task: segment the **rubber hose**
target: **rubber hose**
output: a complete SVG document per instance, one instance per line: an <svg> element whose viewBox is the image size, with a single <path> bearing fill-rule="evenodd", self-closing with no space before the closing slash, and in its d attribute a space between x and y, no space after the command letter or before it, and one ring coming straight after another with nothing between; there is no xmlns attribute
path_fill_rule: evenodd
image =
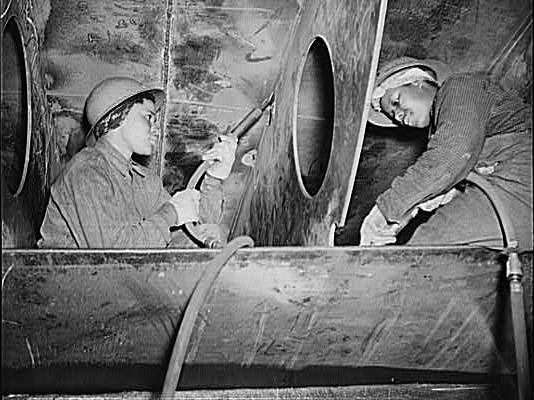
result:
<svg viewBox="0 0 534 400"><path fill-rule="evenodd" d="M273 104L274 100L274 91L262 102L261 108L255 108L248 112L230 131L227 135L237 138L238 141L258 122L267 108ZM219 248L223 245L217 240L212 240L211 238L203 237L202 236L195 227L195 223L185 223L185 230L206 248ZM188 182L187 189L195 189L202 176L206 173L211 163L210 161L203 161L195 171Z"/></svg>
<svg viewBox="0 0 534 400"><path fill-rule="evenodd" d="M198 183L204 174L206 173L210 163L209 161L203 161L195 171L189 180L187 187L189 189L195 189Z"/></svg>
<svg viewBox="0 0 534 400"><path fill-rule="evenodd" d="M197 316L214 282L222 269L232 255L239 249L243 247L254 247L254 242L249 236L240 236L231 241L215 258L208 263L191 296L176 338L173 348L162 391L162 398L169 398L176 390L185 358L187 349Z"/></svg>
<svg viewBox="0 0 534 400"><path fill-rule="evenodd" d="M508 215L505 205L495 190L488 181L484 177L473 172L471 172L466 179L480 188L486 195L488 197L494 208L501 224L505 245L506 248L517 244L517 240L516 233L511 220Z"/></svg>
<svg viewBox="0 0 534 400"><path fill-rule="evenodd" d="M531 398L530 371L525 317L523 293L523 287L521 281L521 273L511 277L507 277L509 281L512 321L517 370L517 381L519 400L527 400ZM503 202L495 190L485 178L472 172L468 175L467 180L479 187L486 195L492 204L500 221L504 238L505 246L514 249L517 247L517 237L510 218ZM508 254L508 262L513 267L509 270L521 271L521 266L517 251Z"/></svg>
<svg viewBox="0 0 534 400"><path fill-rule="evenodd" d="M195 223L191 222L185 224L185 228L189 234L195 238L203 247L208 248L217 248L222 247L219 241L213 241L208 238L202 236L195 228ZM203 161L193 174L190 179L187 186L188 189L195 189L198 183L202 177L206 172L210 165L210 161Z"/></svg>
<svg viewBox="0 0 534 400"><path fill-rule="evenodd" d="M514 345L516 357L517 379L519 400L527 400L531 398L529 364L528 356L527 331L524 313L523 287L520 280L514 279L509 281L510 289L510 297L512 313L512 321L514 341ZM515 253L509 256L517 258L517 260L512 262L520 262L516 253Z"/></svg>

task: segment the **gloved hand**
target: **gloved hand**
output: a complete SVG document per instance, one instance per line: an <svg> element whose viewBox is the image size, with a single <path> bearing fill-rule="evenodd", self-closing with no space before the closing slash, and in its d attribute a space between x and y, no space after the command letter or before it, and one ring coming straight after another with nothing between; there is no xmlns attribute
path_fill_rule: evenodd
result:
<svg viewBox="0 0 534 400"><path fill-rule="evenodd" d="M364 220L360 232L360 246L378 246L396 242L396 235L398 232L399 224L388 224L388 223L385 217L376 205L375 205Z"/></svg>
<svg viewBox="0 0 534 400"><path fill-rule="evenodd" d="M195 238L203 240L205 243L209 243L211 244L215 243L217 248L219 248L227 244L226 238L220 226L216 224L206 224L200 223L198 224L193 224L189 228L191 233Z"/></svg>
<svg viewBox="0 0 534 400"><path fill-rule="evenodd" d="M418 205L417 208L428 212L432 211L441 206L450 202L459 192L457 189L454 188L446 193L429 200Z"/></svg>
<svg viewBox="0 0 534 400"><path fill-rule="evenodd" d="M182 225L186 223L199 221L200 192L198 190L190 189L185 189L185 190L176 192L169 200L169 201L174 207L178 216L177 221L177 226Z"/></svg>
<svg viewBox="0 0 534 400"><path fill-rule="evenodd" d="M229 175L235 159L235 155L237 147L237 138L225 135L221 135L219 138L219 142L214 145L211 149L207 151L201 156L204 161L212 161L212 165L207 169L206 173L215 178L222 180L226 179Z"/></svg>

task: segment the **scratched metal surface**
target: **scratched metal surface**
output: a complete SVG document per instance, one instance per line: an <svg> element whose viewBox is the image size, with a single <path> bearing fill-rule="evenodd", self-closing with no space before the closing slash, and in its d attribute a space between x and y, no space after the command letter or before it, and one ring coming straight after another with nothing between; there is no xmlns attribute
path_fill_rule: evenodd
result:
<svg viewBox="0 0 534 400"><path fill-rule="evenodd" d="M50 17L47 26L47 32L44 50L47 58L49 79L49 94L59 97L74 98L79 97L82 101L96 83L109 76L124 74L129 75L147 84L161 86L165 36L167 4L165 0L148 1L142 0L98 1L74 0L52 0Z"/></svg>
<svg viewBox="0 0 534 400"><path fill-rule="evenodd" d="M377 63L381 28L380 22L385 13L385 2L377 1L308 1L303 4L295 31L291 32L290 43L284 57L284 65L275 89L276 107L272 125L266 128L258 148L258 157L241 200L241 206L235 218L231 234L236 236L242 234L250 235L259 244L265 246L299 246L328 245L329 233L333 223L343 225L347 210L364 133L364 123L365 101L370 80L374 79L373 56ZM299 187L295 162L292 132L295 128L294 103L316 100L305 98L298 100L296 84L301 66L315 37L323 38L330 49L333 72L334 99L333 132L330 158L321 188L311 199Z"/></svg>
<svg viewBox="0 0 534 400"><path fill-rule="evenodd" d="M464 248L429 248L425 249L393 247L388 249L328 248L261 248L239 251L223 270L197 320L187 357L184 385L199 387L237 387L248 383L257 386L303 383L311 376L317 376L317 382L336 381L340 384L369 383L370 376L403 379L415 370L421 379L440 371L450 378L463 374L506 375L515 371L502 266L498 254L489 250ZM140 382L156 386L167 362L172 342L185 304L204 266L215 255L215 251L5 251L2 255L3 296L2 373L22 379L69 366L69 371L86 368L100 375L127 368L153 368L152 374L138 374ZM522 256L525 268L532 269L532 252ZM529 320L532 325L532 307L531 303ZM533 292L527 284L527 296ZM53 380L46 384L62 385ZM218 376L216 382L208 376Z"/></svg>
<svg viewBox="0 0 534 400"><path fill-rule="evenodd" d="M287 42L290 29L298 9L298 2L294 0L230 0L214 2L177 0L173 9L173 21L169 31L170 35L167 91L169 96L162 162L162 175L166 189L173 192L184 187L192 171L200 162L200 153L211 146L218 135L224 133L228 125L234 125L252 108L260 105L273 89L282 64L281 57ZM256 144L254 137L259 136L259 124L249 132L247 141L243 140L238 149L237 163L234 168L234 174L247 169L239 161L242 155Z"/></svg>
<svg viewBox="0 0 534 400"><path fill-rule="evenodd" d="M129 76L138 80L147 86L152 86L164 88L167 75L165 64L167 48L165 39L169 21L168 14L173 3L166 0L117 0L113 1L99 0L92 1L82 0L50 0L49 16L46 22L46 33L41 50L45 74L46 94L52 113L52 122L55 129L55 149L60 155L58 174L66 164L85 144L85 136L87 128L83 115L84 102L91 89L100 81L111 76ZM152 164L157 166L160 153L156 152Z"/></svg>

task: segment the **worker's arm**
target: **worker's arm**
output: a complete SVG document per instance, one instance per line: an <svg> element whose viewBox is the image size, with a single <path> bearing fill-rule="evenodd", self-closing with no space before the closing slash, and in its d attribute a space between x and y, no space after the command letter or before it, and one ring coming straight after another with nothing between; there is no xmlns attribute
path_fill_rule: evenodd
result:
<svg viewBox="0 0 534 400"><path fill-rule="evenodd" d="M486 89L487 81L479 77L469 76L459 76L449 79L437 93L433 111L433 117L435 132L430 138L427 149L403 175L395 178L390 188L378 197L376 204L388 221L394 223L401 223L410 218L410 214L417 205L444 193L465 178L476 163L485 139L485 126L489 117L492 99Z"/></svg>
<svg viewBox="0 0 534 400"><path fill-rule="evenodd" d="M202 159L206 162L212 163L208 168L200 187L201 196L200 205L200 217L202 223L218 224L221 222L223 209L223 189L222 182L229 177L235 158L235 154L237 146L237 138L225 135L221 135L218 142L209 150L203 154Z"/></svg>

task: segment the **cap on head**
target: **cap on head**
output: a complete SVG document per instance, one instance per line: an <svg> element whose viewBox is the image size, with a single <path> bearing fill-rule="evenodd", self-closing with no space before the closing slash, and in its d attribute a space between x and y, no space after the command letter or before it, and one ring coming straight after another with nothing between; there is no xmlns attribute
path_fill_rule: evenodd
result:
<svg viewBox="0 0 534 400"><path fill-rule="evenodd" d="M156 110L160 108L165 98L165 94L163 90L157 88L149 89L145 87L139 82L134 79L127 77L111 77L104 80L95 86L88 96L85 103L84 112L90 127L90 129L86 136L86 143L93 135L94 129L101 121L127 101L139 95L146 94L152 95L155 100L155 106Z"/></svg>
<svg viewBox="0 0 534 400"><path fill-rule="evenodd" d="M452 74L452 69L446 64L437 60L420 60L410 57L400 57L386 63L380 67L375 80L375 90L381 86L386 80L391 80L395 81L395 75L403 74L405 78L401 78L399 82L411 75L409 69L417 68L421 77L425 77L436 82L440 86L446 78ZM378 126L387 127L398 127L398 125L382 112L374 108L371 103L368 116L368 122Z"/></svg>

